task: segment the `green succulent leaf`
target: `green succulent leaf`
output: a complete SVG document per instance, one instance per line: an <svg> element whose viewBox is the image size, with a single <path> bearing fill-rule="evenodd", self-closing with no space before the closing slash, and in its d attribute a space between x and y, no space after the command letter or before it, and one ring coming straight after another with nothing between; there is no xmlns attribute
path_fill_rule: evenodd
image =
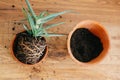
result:
<svg viewBox="0 0 120 80"><path fill-rule="evenodd" d="M35 34L35 25L34 21L32 17L27 10L23 8L23 10L27 17L29 23L32 30L33 34Z"/></svg>
<svg viewBox="0 0 120 80"><path fill-rule="evenodd" d="M52 14L48 14L48 12L46 11L41 12L38 16L35 14L29 2L29 0L25 0L25 1L27 5L28 9L22 8L22 10L25 16L25 17L26 18L21 21L22 23L27 20L29 23L30 27L28 29L28 26L24 24L23 25L24 29L30 34L33 34L31 35L36 37L39 36L51 37L54 36L63 36L63 34L57 34L51 33L47 33L47 29L49 29L56 26L63 24L65 22L61 22L53 24L47 26L43 26L44 24L58 16L69 12L72 12L68 10L66 11L60 12Z"/></svg>
<svg viewBox="0 0 120 80"><path fill-rule="evenodd" d="M43 28L39 29L38 33L35 35L38 36L45 35L45 32Z"/></svg>
<svg viewBox="0 0 120 80"><path fill-rule="evenodd" d="M58 22L60 23L52 24L50 25L45 27L45 29L47 29L58 26L59 25L64 24L64 22Z"/></svg>
<svg viewBox="0 0 120 80"><path fill-rule="evenodd" d="M65 11L57 13L51 14L47 16L36 20L36 24L46 23L47 22L51 20L60 15L70 12L69 10L67 11Z"/></svg>
<svg viewBox="0 0 120 80"><path fill-rule="evenodd" d="M39 32L43 30L42 24L37 30L37 32Z"/></svg>
<svg viewBox="0 0 120 80"><path fill-rule="evenodd" d="M32 18L33 16L35 20L36 19L36 15L33 10L29 2L29 0L25 0L29 10L32 15Z"/></svg>
<svg viewBox="0 0 120 80"><path fill-rule="evenodd" d="M24 23L23 25L24 29L30 34L32 34L32 33L29 29Z"/></svg>
<svg viewBox="0 0 120 80"><path fill-rule="evenodd" d="M26 21L28 19L24 18L26 19L19 20L22 22Z"/></svg>
<svg viewBox="0 0 120 80"><path fill-rule="evenodd" d="M24 7L23 9L22 7L22 12L24 13L25 19L29 20L27 18L27 14Z"/></svg>
<svg viewBox="0 0 120 80"><path fill-rule="evenodd" d="M47 36L48 37L53 37L60 36L64 36L64 34L59 34L51 33L47 33L47 35L40 35L45 37Z"/></svg>
<svg viewBox="0 0 120 80"><path fill-rule="evenodd" d="M39 19L45 16L46 15L48 15L48 12L46 11L42 11L44 12L41 12L37 18L38 19Z"/></svg>
<svg viewBox="0 0 120 80"><path fill-rule="evenodd" d="M23 25L24 29L27 31L29 31L28 27L24 24Z"/></svg>
<svg viewBox="0 0 120 80"><path fill-rule="evenodd" d="M45 29L43 30L46 37L48 37L48 34L46 30Z"/></svg>

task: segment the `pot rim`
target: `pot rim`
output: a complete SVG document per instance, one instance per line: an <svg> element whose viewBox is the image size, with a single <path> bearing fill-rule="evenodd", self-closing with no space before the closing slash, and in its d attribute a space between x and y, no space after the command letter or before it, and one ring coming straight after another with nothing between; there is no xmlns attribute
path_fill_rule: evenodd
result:
<svg viewBox="0 0 120 80"><path fill-rule="evenodd" d="M48 46L46 46L46 52L43 58L38 62L34 64L27 64L23 63L16 58L14 54L13 48L13 44L16 38L17 33L12 40L10 46L10 52L14 60L15 60L19 63L23 65L26 65L31 66L36 65L43 61L46 56L47 56L48 52ZM43 37L45 40L46 42L46 39L47 38ZM22 32L24 32L23 30ZM20 33L21 33L21 32L20 31Z"/></svg>
<svg viewBox="0 0 120 80"><path fill-rule="evenodd" d="M102 61L104 59L108 52L110 45L110 40L108 36L108 33L104 27L105 26L103 26L99 23L95 21L91 20L85 20L80 22L72 29L73 30L69 33L67 41L67 46L68 52L73 61L74 61L79 64L81 65L81 64L85 65L89 65L87 64L92 65ZM89 23L98 25L104 32L106 35L108 41L108 45L107 43L108 47L106 51L103 56L99 59L97 60L97 59L101 54L103 51L101 52L99 56L98 56L94 59L88 62L83 62L76 59L73 55L70 47L70 43L71 37L75 30L79 28L84 28L82 25L86 24L84 23ZM96 59L97 61L94 60Z"/></svg>

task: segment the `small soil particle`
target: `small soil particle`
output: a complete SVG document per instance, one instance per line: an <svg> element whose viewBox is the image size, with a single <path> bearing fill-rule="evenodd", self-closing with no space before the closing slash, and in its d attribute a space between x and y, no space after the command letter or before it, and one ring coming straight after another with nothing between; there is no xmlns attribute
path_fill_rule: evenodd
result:
<svg viewBox="0 0 120 80"><path fill-rule="evenodd" d="M16 24L16 22L13 23Z"/></svg>
<svg viewBox="0 0 120 80"><path fill-rule="evenodd" d="M41 80L44 80L42 77Z"/></svg>
<svg viewBox="0 0 120 80"><path fill-rule="evenodd" d="M75 31L72 35L70 43L71 50L73 54L74 57L78 60L84 62L88 62L92 60L98 56L99 56L99 55L102 51L103 50L103 46L99 38L100 37L98 37L89 31L88 29L84 28L80 28L76 30Z"/></svg>
<svg viewBox="0 0 120 80"><path fill-rule="evenodd" d="M14 32L15 28L15 27L13 27L12 29Z"/></svg>
<svg viewBox="0 0 120 80"><path fill-rule="evenodd" d="M49 12L48 8L46 11Z"/></svg>
<svg viewBox="0 0 120 80"><path fill-rule="evenodd" d="M59 18L62 18L62 16L59 16Z"/></svg>
<svg viewBox="0 0 120 80"><path fill-rule="evenodd" d="M53 71L54 74L57 72Z"/></svg>
<svg viewBox="0 0 120 80"><path fill-rule="evenodd" d="M21 23L18 23L19 26Z"/></svg>
<svg viewBox="0 0 120 80"><path fill-rule="evenodd" d="M12 8L15 8L15 5L12 5Z"/></svg>
<svg viewBox="0 0 120 80"><path fill-rule="evenodd" d="M72 22L72 20L69 21Z"/></svg>
<svg viewBox="0 0 120 80"><path fill-rule="evenodd" d="M38 68L34 67L33 66L33 71L37 72L41 72L40 71Z"/></svg>
<svg viewBox="0 0 120 80"><path fill-rule="evenodd" d="M7 48L7 46L3 46L6 48Z"/></svg>
<svg viewBox="0 0 120 80"><path fill-rule="evenodd" d="M54 2L54 4L57 4L57 2Z"/></svg>

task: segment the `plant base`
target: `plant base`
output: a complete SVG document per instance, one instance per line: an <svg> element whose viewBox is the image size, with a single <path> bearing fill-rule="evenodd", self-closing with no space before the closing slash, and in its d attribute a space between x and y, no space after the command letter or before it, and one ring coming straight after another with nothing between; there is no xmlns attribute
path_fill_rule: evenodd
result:
<svg viewBox="0 0 120 80"><path fill-rule="evenodd" d="M26 32L22 32L17 34L13 44L13 52L16 58L21 62L27 64L33 64L37 63L41 60L43 60L41 59L45 56L47 49L46 42L45 38L41 37L34 37L30 35Z"/></svg>

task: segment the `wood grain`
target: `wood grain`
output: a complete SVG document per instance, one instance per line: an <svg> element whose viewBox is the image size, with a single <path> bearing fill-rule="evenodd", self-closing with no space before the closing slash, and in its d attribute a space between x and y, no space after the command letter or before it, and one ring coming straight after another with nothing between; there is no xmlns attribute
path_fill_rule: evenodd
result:
<svg viewBox="0 0 120 80"><path fill-rule="evenodd" d="M103 61L98 64L91 66L89 66L79 65L74 62L68 54L66 44L67 36L61 37L56 37L48 39L49 52L47 56L42 62L38 64L33 66L29 66L23 65L14 60L12 56L11 55L10 46L15 35L16 34L24 30L21 24L14 22L20 20L24 17L22 12L21 9L22 8L21 4L25 5L25 4L24 0L13 0L0 0L0 80L120 80L120 28L120 1L118 0L30 0L32 6L37 14L41 11L47 10L51 13L57 12L65 10L72 10L77 13L71 13L65 14L60 17L58 17L49 23L64 21L66 22L66 24L50 29L49 32L53 32L60 33L68 34L76 24L83 20L88 20L88 19L97 21L104 25L108 32L110 38L111 46L109 52L107 56Z"/></svg>

